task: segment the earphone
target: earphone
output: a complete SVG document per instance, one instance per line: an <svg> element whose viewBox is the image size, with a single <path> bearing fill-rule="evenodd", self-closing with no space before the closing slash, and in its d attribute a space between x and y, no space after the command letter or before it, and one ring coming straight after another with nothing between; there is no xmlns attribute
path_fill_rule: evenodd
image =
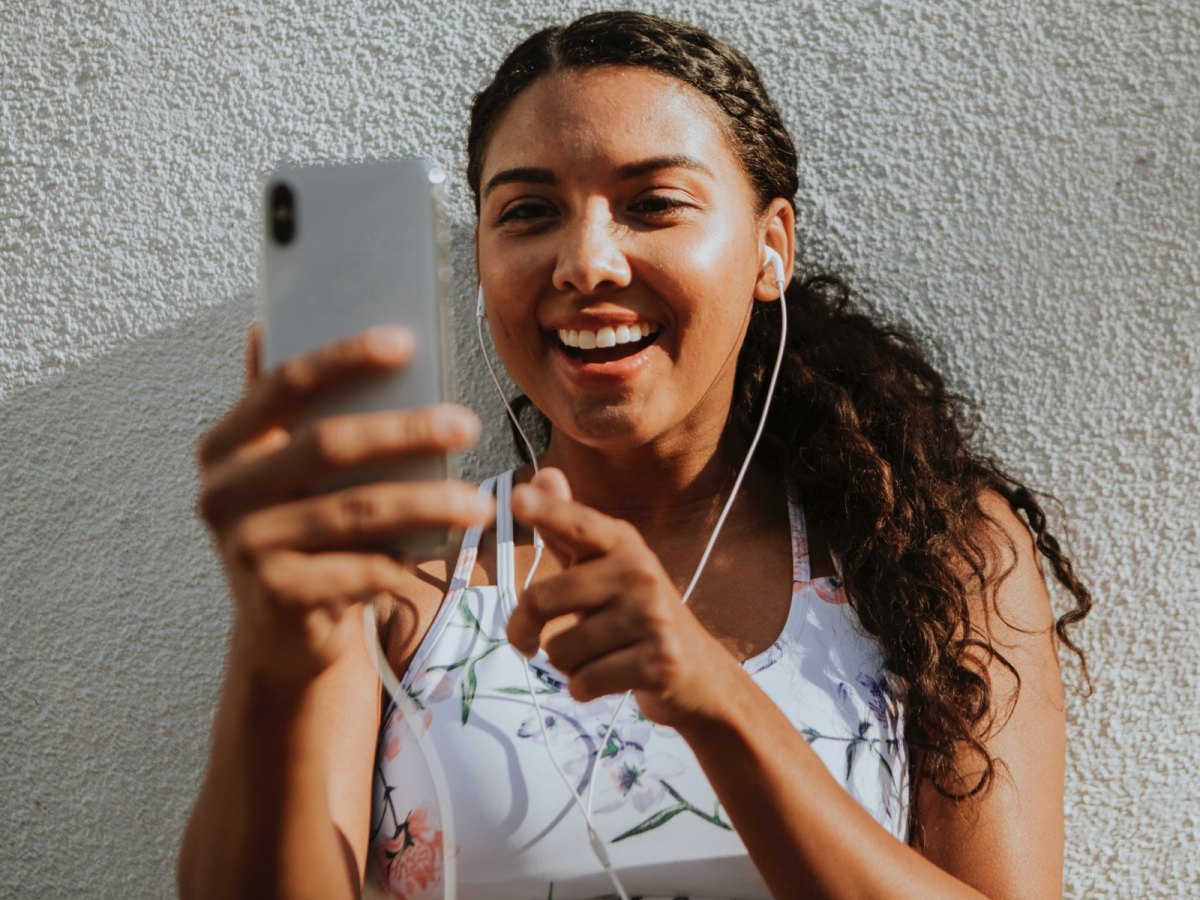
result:
<svg viewBox="0 0 1200 900"><path fill-rule="evenodd" d="M681 601L687 603L699 579L740 488L764 428L785 350L787 333L787 313L785 293L787 279L783 258L772 248L765 245L763 269L770 265L778 290L781 314L780 342L759 421L736 479ZM599 835L591 816L599 754L591 761L586 802L578 793L555 756L527 658L521 656L526 684L549 759L586 823L590 847L622 900L630 899L608 854L606 841ZM449 796L446 780L434 753L427 752L420 729L412 728L418 736L417 744L430 772L443 827L444 855L444 897L455 897L455 849ZM375 634L375 622L372 608L364 609L364 623L373 652L373 659L387 689L395 699L403 717L415 721L418 713L387 664ZM512 423L524 442L535 473L539 470L536 455L503 390L484 343L482 322L487 318L484 293L481 282L477 290L476 317L477 335L486 366ZM528 588L542 557L544 543L535 528L533 534L534 558L524 580L523 590ZM621 699L598 746L607 747L621 712L632 693L628 691Z"/></svg>
<svg viewBox="0 0 1200 900"><path fill-rule="evenodd" d="M764 265L768 264L772 266L774 277L777 286L786 285L785 264L780 254L773 248L768 245L764 246L764 253L766 261ZM783 290L781 286L781 294ZM780 299L784 299L781 295Z"/></svg>

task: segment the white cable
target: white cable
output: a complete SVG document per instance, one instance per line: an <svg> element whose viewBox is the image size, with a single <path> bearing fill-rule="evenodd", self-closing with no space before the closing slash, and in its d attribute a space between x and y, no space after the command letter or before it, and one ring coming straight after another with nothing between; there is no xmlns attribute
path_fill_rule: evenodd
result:
<svg viewBox="0 0 1200 900"><path fill-rule="evenodd" d="M532 702L540 731L552 765L587 824L590 844L594 854L608 876L621 900L631 900L607 854L605 843L596 830L589 811L553 753L545 719L531 674L529 660L519 653L522 663L522 668L528 692ZM539 470L535 452L504 392L486 349L483 337L482 324L484 313L482 286L480 285L478 297L476 322L478 338L487 368L511 421L524 442L536 475ZM523 584L522 591L527 590L540 563L544 545L536 529L533 529L535 556ZM514 607L510 606L507 610L509 617L514 612ZM503 594L502 589L498 586L498 594Z"/></svg>
<svg viewBox="0 0 1200 900"><path fill-rule="evenodd" d="M377 633L374 604L363 604L363 631L372 662L386 689L396 705L402 719L416 739L416 744L430 776L442 831L443 880L445 900L456 900L457 858L453 812L448 784L436 754L428 745L428 738L420 723L420 712L399 682L388 663Z"/></svg>
<svg viewBox="0 0 1200 900"><path fill-rule="evenodd" d="M775 363L768 386L767 394L761 416L740 470L695 571L680 601L686 605L708 560L717 538L730 511L765 426L778 375L785 352L787 331L787 307L785 295L786 280L780 260L774 268L781 312L781 335ZM632 694L632 690L626 692L619 703L600 744L601 748L606 747L614 729L617 720L626 702ZM588 790L585 816L589 821L594 797L595 777L595 764L593 764Z"/></svg>
<svg viewBox="0 0 1200 900"><path fill-rule="evenodd" d="M440 763L427 746L427 737L417 725L420 714L392 671L378 639L373 605L363 608L364 632L374 665L400 713L417 739L417 745L430 775L443 832L443 879L445 900L456 900L456 850L452 808L448 786ZM554 768L586 822L591 849L609 877L621 900L630 900L607 851L607 845L596 828L591 816L596 778L596 768L621 712L632 693L628 690L620 700L601 741L588 775L588 789L586 803L579 795L554 754L527 658L522 656L524 676L546 750ZM681 602L686 604L700 577L743 481L764 428L784 354L787 331L787 312L784 291L786 282L781 261L775 264L776 283L780 291L781 325L780 342L760 420L738 475ZM501 386L484 344L482 325L484 314L482 289L480 285L476 318L477 332L485 363L510 419L525 444L535 475L539 470L535 452ZM527 590L541 560L544 544L535 528L533 533L534 559L524 581L523 590Z"/></svg>

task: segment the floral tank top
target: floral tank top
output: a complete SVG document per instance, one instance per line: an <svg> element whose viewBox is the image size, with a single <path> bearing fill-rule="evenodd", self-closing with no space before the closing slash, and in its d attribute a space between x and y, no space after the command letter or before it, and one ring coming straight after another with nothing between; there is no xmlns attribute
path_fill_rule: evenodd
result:
<svg viewBox="0 0 1200 900"><path fill-rule="evenodd" d="M373 895L394 898L444 898L449 864L459 897L568 900L614 896L612 884L591 849L586 823L547 754L551 751L575 790L585 797L594 777L592 818L625 888L633 898L770 898L767 888L687 743L673 730L643 718L632 696L627 700L605 745L599 746L621 699L617 695L579 704L566 692L566 679L539 653L528 662L506 642L507 611L514 607L513 528L509 503L511 471L483 485L497 494L497 586L469 586L480 538L477 528L466 534L446 599L400 684L411 703L406 717L392 700L383 715L374 774L369 885ZM768 649L742 664L757 684L785 713L844 788L894 836L905 841L909 790L902 703L895 678L881 668L879 645L862 630L836 578L811 578L803 512L789 497L793 563L792 605L780 636ZM426 753L436 758L449 811L440 808ZM539 700L545 730L539 725L529 687Z"/></svg>

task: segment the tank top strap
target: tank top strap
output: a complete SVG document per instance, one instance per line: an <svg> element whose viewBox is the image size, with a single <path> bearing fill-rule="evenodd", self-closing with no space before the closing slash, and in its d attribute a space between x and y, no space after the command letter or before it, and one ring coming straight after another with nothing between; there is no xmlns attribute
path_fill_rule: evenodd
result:
<svg viewBox="0 0 1200 900"><path fill-rule="evenodd" d="M496 583L502 608L510 614L515 608L516 599L515 574L515 531L511 510L511 498L514 470L508 470L497 477L496 494Z"/></svg>
<svg viewBox="0 0 1200 900"><path fill-rule="evenodd" d="M446 595L428 631L401 682L406 688L413 676L423 670L429 655L437 645L438 639L453 616L463 592L468 588L477 559L483 531L482 526L472 526L464 534ZM481 483L478 491L482 494L492 494L496 489L498 478L492 477Z"/></svg>
<svg viewBox="0 0 1200 900"><path fill-rule="evenodd" d="M792 552L793 582L802 583L811 580L811 572L808 537L805 514L794 485L789 481L786 485L786 492L792 543Z"/></svg>

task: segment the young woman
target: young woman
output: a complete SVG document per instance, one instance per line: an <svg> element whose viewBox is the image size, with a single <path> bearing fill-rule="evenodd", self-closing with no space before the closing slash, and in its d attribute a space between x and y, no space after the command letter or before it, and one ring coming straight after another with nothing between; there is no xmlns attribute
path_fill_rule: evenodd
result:
<svg viewBox="0 0 1200 900"><path fill-rule="evenodd" d="M486 485L381 483L310 498L304 488L327 474L400 454L463 449L478 437L479 421L461 406L345 417L290 430L296 412L323 390L408 360L412 337L401 331L376 331L258 375L252 350L247 394L201 442L202 508L228 573L237 613L209 771L180 854L184 896L357 896L370 854L390 896L443 896L442 815L411 737L417 728L443 767L456 825L454 865L461 897L593 897L615 890L597 857L606 854L629 895L709 897L1044 897L1061 893L1065 732L1057 643L1092 604L1058 547L1032 494L970 445L957 402L908 336L857 313L834 278L790 280L784 357L763 437L702 575L688 590L761 418L780 338L780 294L768 249L794 270L795 147L748 60L702 31L637 13L598 14L532 36L512 53L472 107L468 178L477 201L477 262L491 340L541 427L540 473L529 464ZM402 564L369 548L373 537L431 525L471 528L457 558ZM381 690L360 635L361 604L375 602L388 657L419 713L405 721ZM1039 552L1075 602L1056 623L1040 569ZM586 798L601 845L597 854L567 785ZM523 589L534 562L533 528L549 549Z"/></svg>

